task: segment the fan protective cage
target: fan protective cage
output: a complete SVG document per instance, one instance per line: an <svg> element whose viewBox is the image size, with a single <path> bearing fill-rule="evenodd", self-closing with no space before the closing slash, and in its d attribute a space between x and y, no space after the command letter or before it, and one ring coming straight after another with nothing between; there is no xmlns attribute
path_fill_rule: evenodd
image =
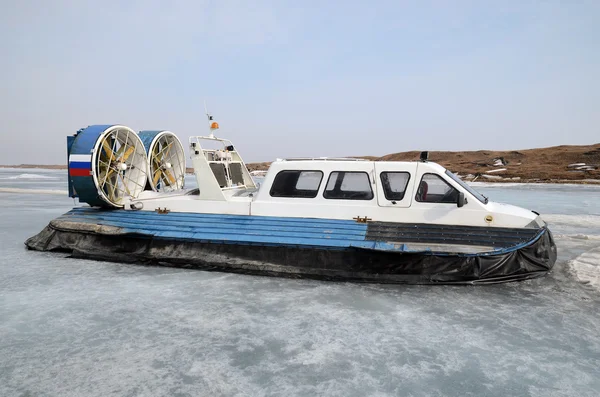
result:
<svg viewBox="0 0 600 397"><path fill-rule="evenodd" d="M135 131L127 127L117 125L106 129L97 140L93 150L92 165L92 174L99 194L104 201L116 207L122 207L127 198L137 198L144 189L147 181L147 156L142 142Z"/></svg>
<svg viewBox="0 0 600 397"><path fill-rule="evenodd" d="M182 144L175 134L169 131L162 131L154 137L147 152L148 180L150 185L153 190L163 192L167 192L184 189L186 168L185 153Z"/></svg>

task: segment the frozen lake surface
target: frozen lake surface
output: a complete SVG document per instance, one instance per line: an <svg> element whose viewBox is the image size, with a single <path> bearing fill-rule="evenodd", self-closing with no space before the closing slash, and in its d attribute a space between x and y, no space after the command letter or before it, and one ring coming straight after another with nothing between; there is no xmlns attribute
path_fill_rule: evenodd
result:
<svg viewBox="0 0 600 397"><path fill-rule="evenodd" d="M600 396L600 186L553 185L477 185L477 189L490 198L536 210L548 221L556 239L560 258L551 274L540 279L494 286L392 286L283 279L68 259L65 255L27 251L22 242L73 206L73 200L59 193L66 190L65 171L0 169L0 396L406 396Z"/></svg>

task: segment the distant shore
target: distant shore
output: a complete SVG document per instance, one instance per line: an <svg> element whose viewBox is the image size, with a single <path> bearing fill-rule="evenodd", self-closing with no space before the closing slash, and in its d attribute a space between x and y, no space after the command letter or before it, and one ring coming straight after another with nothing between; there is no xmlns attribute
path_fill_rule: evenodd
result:
<svg viewBox="0 0 600 397"><path fill-rule="evenodd" d="M27 164L21 164L19 165L0 165L0 168L26 169L45 169L62 170L66 170L68 167L65 165L49 165Z"/></svg>
<svg viewBox="0 0 600 397"><path fill-rule="evenodd" d="M435 151L429 152L429 160L438 163L468 181L503 183L553 183L600 184L600 142L599 144L574 146L569 145L513 151L494 151L488 150L449 152ZM381 157L373 156L361 156L355 157L375 161L418 161L420 157L420 151L411 151L389 154ZM53 165L22 164L18 165L0 165L1 168L67 170L67 165ZM263 171L269 168L271 162L247 163L249 171ZM193 168L187 168L187 173L193 173Z"/></svg>
<svg viewBox="0 0 600 397"><path fill-rule="evenodd" d="M531 179L525 178L517 179L509 178L491 179L470 177L466 179L462 174L461 176L465 179L470 182L496 183L500 184L505 183L525 183L548 184L579 184L600 185L600 178L596 179L561 179L557 178L543 179ZM0 169L21 169L25 170L29 169L60 170L66 170L68 166L62 165L0 165ZM255 164L251 163L247 166L252 171L269 169L262 167L251 167ZM186 174L193 174L193 168L186 168ZM265 163L255 163L261 165Z"/></svg>

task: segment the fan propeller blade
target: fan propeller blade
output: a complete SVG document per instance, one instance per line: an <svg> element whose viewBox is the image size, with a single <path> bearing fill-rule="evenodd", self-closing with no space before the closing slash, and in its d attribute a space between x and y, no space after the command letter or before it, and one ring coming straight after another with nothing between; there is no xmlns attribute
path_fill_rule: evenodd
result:
<svg viewBox="0 0 600 397"><path fill-rule="evenodd" d="M99 176L99 181L102 182L106 180L114 173L114 169L109 169L101 172Z"/></svg>
<svg viewBox="0 0 600 397"><path fill-rule="evenodd" d="M121 144L120 148L117 151L115 155L115 158L119 159L121 156L126 147L125 145Z"/></svg>
<svg viewBox="0 0 600 397"><path fill-rule="evenodd" d="M156 145L153 150L152 157L152 159L158 162L159 164L162 160L162 152L163 151L159 150L159 145Z"/></svg>
<svg viewBox="0 0 600 397"><path fill-rule="evenodd" d="M163 155L161 159L167 157L169 153L174 142L175 141L171 141L168 145L166 149L166 151Z"/></svg>
<svg viewBox="0 0 600 397"><path fill-rule="evenodd" d="M126 193L130 196L131 196L131 193L128 188L124 178L122 174L123 173L121 173L116 174L120 177L123 187Z"/></svg>
<svg viewBox="0 0 600 397"><path fill-rule="evenodd" d="M122 160L123 162L127 160L130 155L135 151L135 147L134 146L130 146L125 152L123 155Z"/></svg>
<svg viewBox="0 0 600 397"><path fill-rule="evenodd" d="M117 188L115 179L111 176L111 178L107 178L104 182L104 183L102 187L103 191L107 194L109 199L112 201L116 200L115 199L115 192Z"/></svg>
<svg viewBox="0 0 600 397"><path fill-rule="evenodd" d="M161 170L159 169L157 169L154 175L153 180L153 185L156 186L161 176Z"/></svg>
<svg viewBox="0 0 600 397"><path fill-rule="evenodd" d="M102 145L105 151L108 155L110 158L110 160L114 160L115 158L112 149L108 143L106 139L105 138L102 142Z"/></svg>
<svg viewBox="0 0 600 397"><path fill-rule="evenodd" d="M170 170L165 170L165 174L168 178L170 182L171 187L172 186L176 184L176 180L174 176L173 175Z"/></svg>

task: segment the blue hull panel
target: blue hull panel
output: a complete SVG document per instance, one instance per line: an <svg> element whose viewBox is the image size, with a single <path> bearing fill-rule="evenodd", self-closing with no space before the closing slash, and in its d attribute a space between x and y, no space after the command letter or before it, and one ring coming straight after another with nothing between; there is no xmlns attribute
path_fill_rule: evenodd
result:
<svg viewBox="0 0 600 397"><path fill-rule="evenodd" d="M316 247L323 248L344 248L355 247L375 249L377 245L376 241L366 241L367 225L357 223L352 220L337 220L250 216L186 213L159 214L154 212L140 211L111 210L107 211L91 208L75 208L59 218L61 220L122 228L122 233L138 234L153 237L186 240L195 240L214 243L235 243Z"/></svg>
<svg viewBox="0 0 600 397"><path fill-rule="evenodd" d="M313 247L324 249L342 249L353 248L391 252L415 252L472 256L489 255L513 251L533 243L543 234L543 230L525 229L511 229L449 226L445 225L386 224L381 222L360 223L350 220L232 215L220 214L178 213L162 214L146 211L106 210L82 207L73 209L57 219L85 224L108 226L118 228L122 234L132 234L156 238L213 243L261 245L272 246ZM486 252L471 253L447 252L429 248L427 244L452 244L458 240L463 246L465 241L472 240L474 246L492 247ZM418 250L407 248L407 243L415 242L426 245Z"/></svg>

